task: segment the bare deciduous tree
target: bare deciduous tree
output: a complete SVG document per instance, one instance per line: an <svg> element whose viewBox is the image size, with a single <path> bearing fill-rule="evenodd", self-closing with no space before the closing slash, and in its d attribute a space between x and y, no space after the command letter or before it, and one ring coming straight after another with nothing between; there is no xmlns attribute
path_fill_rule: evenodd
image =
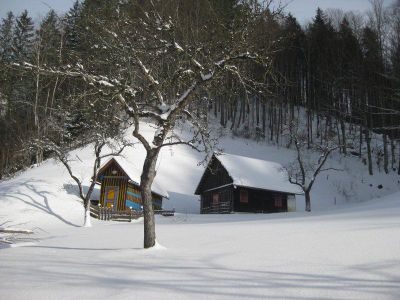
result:
<svg viewBox="0 0 400 300"><path fill-rule="evenodd" d="M296 159L285 166L284 169L287 173L290 183L294 184L300 187L304 193L305 197L306 211L311 212L311 190L318 175L323 172L329 170L339 170L332 167L325 167L328 158L332 152L340 148L340 146L336 145L330 140L328 140L322 145L314 143L308 146L307 138L307 134L300 131L296 121L292 121L288 127L288 132L296 150ZM317 154L319 158L314 158L315 154Z"/></svg>
<svg viewBox="0 0 400 300"><path fill-rule="evenodd" d="M156 175L156 165L159 154L163 147L183 144L207 153L213 141L210 136L207 113L210 99L208 95L218 90L224 79L228 74L242 89L247 98L250 93L263 93L267 85L252 78L251 70L256 66L267 74L271 73L273 41L256 50L248 40L255 39L254 30L263 20L275 17L274 12L265 7L252 10L251 3L245 3L239 15L240 23L223 24L206 0L199 9L203 10L196 21L187 18L187 7L174 1L150 1L146 3L136 2L119 2L116 9L107 12L111 14L105 27L103 20L95 13L87 16L87 29L91 48L90 59L84 60L75 66L67 66L61 69L53 69L24 64L24 68L50 76L61 76L81 78L92 88L93 93L100 94L119 106L133 122L132 134L145 148L146 156L143 166L140 185L144 214L144 248L154 247L156 241L154 212L152 204L151 187ZM189 124L192 133L190 137L183 138L175 134L174 130L184 123ZM156 128L152 138L147 137L141 126L142 121L152 123Z"/></svg>
<svg viewBox="0 0 400 300"><path fill-rule="evenodd" d="M101 122L97 122L92 120L86 125L91 127L90 129L72 143L69 141L59 143L48 138L44 139L36 139L31 142L33 147L39 148L43 151L47 151L54 155L57 160L65 167L69 175L77 185L78 189L78 195L82 201L84 209L84 227L91 227L90 212L91 197L95 187L98 171L101 166L102 160L108 157L121 155L125 148L133 145L133 144L125 140L122 134L122 129L119 132L111 131ZM71 151L88 144L92 144L89 146L93 147L94 158L92 162L91 181L87 189L83 184L84 179L79 177L73 170L72 163L79 158L73 158ZM107 154L103 152L106 148L108 148Z"/></svg>

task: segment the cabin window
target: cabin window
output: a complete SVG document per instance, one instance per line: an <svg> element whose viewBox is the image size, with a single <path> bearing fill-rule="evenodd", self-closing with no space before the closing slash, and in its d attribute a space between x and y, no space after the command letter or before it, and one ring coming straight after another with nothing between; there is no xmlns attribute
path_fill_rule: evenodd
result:
<svg viewBox="0 0 400 300"><path fill-rule="evenodd" d="M214 192L212 195L212 201L213 205L218 205L219 203L219 194L218 192Z"/></svg>
<svg viewBox="0 0 400 300"><path fill-rule="evenodd" d="M283 206L283 199L282 195L275 195L275 199L274 200L276 209L277 208L282 208Z"/></svg>
<svg viewBox="0 0 400 300"><path fill-rule="evenodd" d="M246 190L241 190L240 193L240 203L248 203L248 191Z"/></svg>
<svg viewBox="0 0 400 300"><path fill-rule="evenodd" d="M108 186L106 187L105 188L105 203L106 207L116 206L118 197L119 189L120 188L112 186Z"/></svg>
<svg viewBox="0 0 400 300"><path fill-rule="evenodd" d="M110 201L114 201L115 195L115 190L111 189L109 189L107 193L107 200Z"/></svg>

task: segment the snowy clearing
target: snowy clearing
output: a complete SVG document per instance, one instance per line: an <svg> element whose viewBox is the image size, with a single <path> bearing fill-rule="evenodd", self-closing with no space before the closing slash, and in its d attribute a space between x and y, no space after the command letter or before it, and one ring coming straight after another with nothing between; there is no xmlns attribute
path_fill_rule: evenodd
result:
<svg viewBox="0 0 400 300"><path fill-rule="evenodd" d="M80 228L68 227L51 234L44 234L41 241L35 245L0 251L1 289L0 299L106 299L112 297L116 299L189 299L244 299L399 299L400 295L400 193L386 198L379 202L356 205L347 210L338 210L327 213L287 213L263 215L244 214L226 215L189 215L181 214L171 218L158 217L158 242L167 249L141 250L143 237L141 222L134 223L94 222L94 228Z"/></svg>
<svg viewBox="0 0 400 300"><path fill-rule="evenodd" d="M400 299L400 197L398 176L381 173L369 178L366 167L354 158L333 156L329 163L342 168L343 172L328 172L319 178L312 192L313 213L304 213L304 197L297 196L297 213L264 214L200 215L198 197L192 195L203 172L203 166L196 165L203 157L188 148L179 146L163 150L159 161L157 178L162 185L168 188L170 199L165 201L165 208L176 208L180 213L173 217L158 217L156 230L159 246L149 250L142 250L143 226L141 220L133 223L118 223L93 220L93 228L82 228L83 208L76 194L76 187L62 166L53 160L49 160L6 181L0 182L0 220L15 228L35 229L35 244L15 244L21 247L0 249L0 299L104 299L112 297L118 299L189 299L244 299ZM221 138L221 145L225 152L272 161L283 164L294 156L293 151L226 135ZM89 178L93 156L89 146L72 153L77 159L72 166L82 178ZM139 169L145 155L142 148L125 151L125 158L137 163ZM154 130L148 125L149 137Z"/></svg>

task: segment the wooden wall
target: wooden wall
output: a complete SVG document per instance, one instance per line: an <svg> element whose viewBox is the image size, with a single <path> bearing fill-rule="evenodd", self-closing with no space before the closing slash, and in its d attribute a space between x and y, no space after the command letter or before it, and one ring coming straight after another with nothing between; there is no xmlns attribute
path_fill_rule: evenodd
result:
<svg viewBox="0 0 400 300"><path fill-rule="evenodd" d="M129 179L126 175L124 171L113 161L99 177L101 183L100 198L100 203L102 207L106 206L106 188L115 186L119 188L118 194L117 205L114 209L119 210L125 210L131 207L135 210L141 210L142 202L140 188L136 185L128 181ZM153 205L154 209L158 210L162 209L162 197L158 195L153 193ZM126 204L128 200L128 205Z"/></svg>
<svg viewBox="0 0 400 300"><path fill-rule="evenodd" d="M234 189L232 185L231 186L227 186L217 189L210 191L204 192L201 196L201 213L207 213L210 207L214 207L218 206L215 212L226 211L228 208L231 213L234 209L233 205L234 203ZM218 194L218 205L213 200L214 194Z"/></svg>
<svg viewBox="0 0 400 300"><path fill-rule="evenodd" d="M242 187L236 187L234 194L234 211L241 212L253 212L264 213L283 212L287 212L287 194L283 193L264 190L254 189ZM241 191L247 192L248 196L248 202L246 203L240 201L240 195Z"/></svg>
<svg viewBox="0 0 400 300"><path fill-rule="evenodd" d="M115 186L119 187L118 197L116 210L125 210L125 202L126 194L128 183L128 178L119 166L113 161L110 165L99 178L101 183L100 202L101 206L105 207L105 195L106 187ZM114 175L112 171L116 171L116 173Z"/></svg>
<svg viewBox="0 0 400 300"><path fill-rule="evenodd" d="M210 208L214 207L214 213L219 211L218 206L225 207L220 211L225 211L227 206L229 206L231 212L250 212L263 213L284 212L288 211L288 195L284 193L263 190L240 187L235 187L231 185L208 191L201 193L201 213L206 213L210 212ZM241 201L241 191L247 193L247 202ZM213 201L214 196L218 198L218 202Z"/></svg>
<svg viewBox="0 0 400 300"><path fill-rule="evenodd" d="M136 210L140 210L142 205L142 200L140 188L138 186L131 184L133 183L128 183L128 187L126 197L127 203L127 207L132 207L132 209ZM156 194L152 193L153 205L154 210L158 210L162 209L162 197Z"/></svg>

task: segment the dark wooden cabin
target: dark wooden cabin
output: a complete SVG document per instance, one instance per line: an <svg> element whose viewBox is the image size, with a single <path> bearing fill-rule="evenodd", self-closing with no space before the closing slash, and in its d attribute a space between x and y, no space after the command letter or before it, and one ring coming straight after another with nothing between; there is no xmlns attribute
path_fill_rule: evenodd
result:
<svg viewBox="0 0 400 300"><path fill-rule="evenodd" d="M227 154L223 154L218 156L214 155L210 161L196 189L195 194L201 196L201 213L218 213L245 212L268 213L294 211L296 210L295 195L301 193L297 187L289 183L282 172L282 166L276 163L246 157Z"/></svg>
<svg viewBox="0 0 400 300"><path fill-rule="evenodd" d="M115 210L122 211L132 208L134 210L142 210L142 202L140 188L140 171L135 168L131 163L120 157L113 157L104 164L99 170L96 181L101 185L99 202L102 207L111 207ZM162 210L162 202L164 198L168 198L168 193L165 191L155 182L153 185L154 188L152 192L153 200L153 206L155 210Z"/></svg>

